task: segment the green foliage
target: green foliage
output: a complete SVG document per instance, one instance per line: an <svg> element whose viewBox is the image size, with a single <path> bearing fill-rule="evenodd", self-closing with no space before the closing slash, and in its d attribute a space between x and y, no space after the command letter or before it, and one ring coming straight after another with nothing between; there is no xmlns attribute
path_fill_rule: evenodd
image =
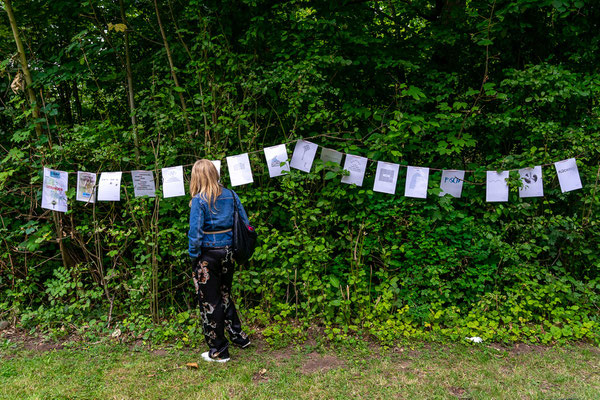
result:
<svg viewBox="0 0 600 400"><path fill-rule="evenodd" d="M597 186L600 81L597 20L600 8L588 1L441 2L438 8L421 1L207 1L157 2L173 65L169 61L152 2L99 2L19 2L14 14L26 40L40 115L38 120L22 92L13 93L9 87L19 69L8 19L0 18L0 150L0 234L0 318L16 318L22 327L46 329L58 335L74 329L91 336L119 327L127 337L149 342L172 341L182 346L202 343L186 252L189 198L134 198L130 175L124 173L121 203L76 203L74 189L69 189L70 211L63 216L40 209L42 167L74 171L125 171L188 164L201 157L217 159L300 138L326 134L313 140L320 145L378 160L437 168L470 169L462 198L439 197L440 171L431 171L428 200L402 197L403 175L396 196L372 192L372 165L361 188L339 183L344 171L317 161L309 174L294 170L282 177L269 179L261 153L250 154L255 183L237 189L260 236L259 248L249 266L237 268L234 285L239 311L275 345L303 338L307 322L321 325L328 340L348 340L358 334L372 335L387 343L401 339L458 340L477 335L487 340L552 343L583 339L598 342L599 197ZM519 199L517 173L511 173L509 203L485 203L484 171L520 168L547 163L543 171L545 198ZM577 156L584 189L562 194L551 162ZM127 56L131 63L134 108L129 102ZM225 168L222 182L230 182Z"/></svg>

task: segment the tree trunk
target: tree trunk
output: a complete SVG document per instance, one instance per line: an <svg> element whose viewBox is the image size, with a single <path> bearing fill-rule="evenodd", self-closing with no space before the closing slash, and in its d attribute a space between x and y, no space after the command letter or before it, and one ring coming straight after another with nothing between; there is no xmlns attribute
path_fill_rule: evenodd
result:
<svg viewBox="0 0 600 400"><path fill-rule="evenodd" d="M154 4L158 23L163 41L167 56L170 68L170 70L174 83L177 88L181 88L178 81L170 49L164 29L161 20L157 0L154 0ZM186 105L185 100L181 91L177 91L179 96L182 108L187 131L190 132L191 130L187 114L187 109Z"/></svg>
<svg viewBox="0 0 600 400"><path fill-rule="evenodd" d="M13 33L19 56L21 66L26 82L26 91L30 105L33 107L33 118L36 120L35 125L35 130L38 138L41 136L42 130L40 123L38 122L39 118L39 108L37 104L35 93L31 87L32 83L32 78L29 70L24 47L19 34L18 27L12 8L10 0L3 0Z"/></svg>
<svg viewBox="0 0 600 400"><path fill-rule="evenodd" d="M136 165L140 167L140 158L138 136L137 124L135 112L136 110L134 95L133 81L129 47L128 31L129 27L127 27L124 32L125 58L127 81L129 106L131 117L131 121L133 132L134 148L136 160ZM123 24L127 26L124 9L123 0L119 0L121 17Z"/></svg>

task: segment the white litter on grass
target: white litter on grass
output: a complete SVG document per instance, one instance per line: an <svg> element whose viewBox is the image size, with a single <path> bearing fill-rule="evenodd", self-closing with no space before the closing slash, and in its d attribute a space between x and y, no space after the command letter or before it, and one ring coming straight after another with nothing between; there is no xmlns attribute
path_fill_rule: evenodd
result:
<svg viewBox="0 0 600 400"><path fill-rule="evenodd" d="M466 339L475 343L480 343L484 340L480 337L466 337Z"/></svg>
<svg viewBox="0 0 600 400"><path fill-rule="evenodd" d="M121 330L117 328L111 335L113 338L118 338L121 334Z"/></svg>

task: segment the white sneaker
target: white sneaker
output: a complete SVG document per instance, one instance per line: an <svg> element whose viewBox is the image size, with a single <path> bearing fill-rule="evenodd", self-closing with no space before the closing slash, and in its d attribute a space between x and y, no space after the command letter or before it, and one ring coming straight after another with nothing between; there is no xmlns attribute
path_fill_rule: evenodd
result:
<svg viewBox="0 0 600 400"><path fill-rule="evenodd" d="M209 354L209 352L205 352L201 354L201 355L204 360L210 362L217 362L224 363L229 361L230 359L228 356L227 358L211 357Z"/></svg>

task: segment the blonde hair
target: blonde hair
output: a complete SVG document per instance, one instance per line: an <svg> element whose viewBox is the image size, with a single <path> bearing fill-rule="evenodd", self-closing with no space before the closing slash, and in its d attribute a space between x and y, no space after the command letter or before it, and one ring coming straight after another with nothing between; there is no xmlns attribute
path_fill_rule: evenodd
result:
<svg viewBox="0 0 600 400"><path fill-rule="evenodd" d="M212 162L206 159L203 159L196 161L192 168L190 184L190 193L192 198L198 194L200 194L200 198L204 200L208 203L210 209L213 207L216 200L222 193L222 187L219 183L219 174Z"/></svg>

